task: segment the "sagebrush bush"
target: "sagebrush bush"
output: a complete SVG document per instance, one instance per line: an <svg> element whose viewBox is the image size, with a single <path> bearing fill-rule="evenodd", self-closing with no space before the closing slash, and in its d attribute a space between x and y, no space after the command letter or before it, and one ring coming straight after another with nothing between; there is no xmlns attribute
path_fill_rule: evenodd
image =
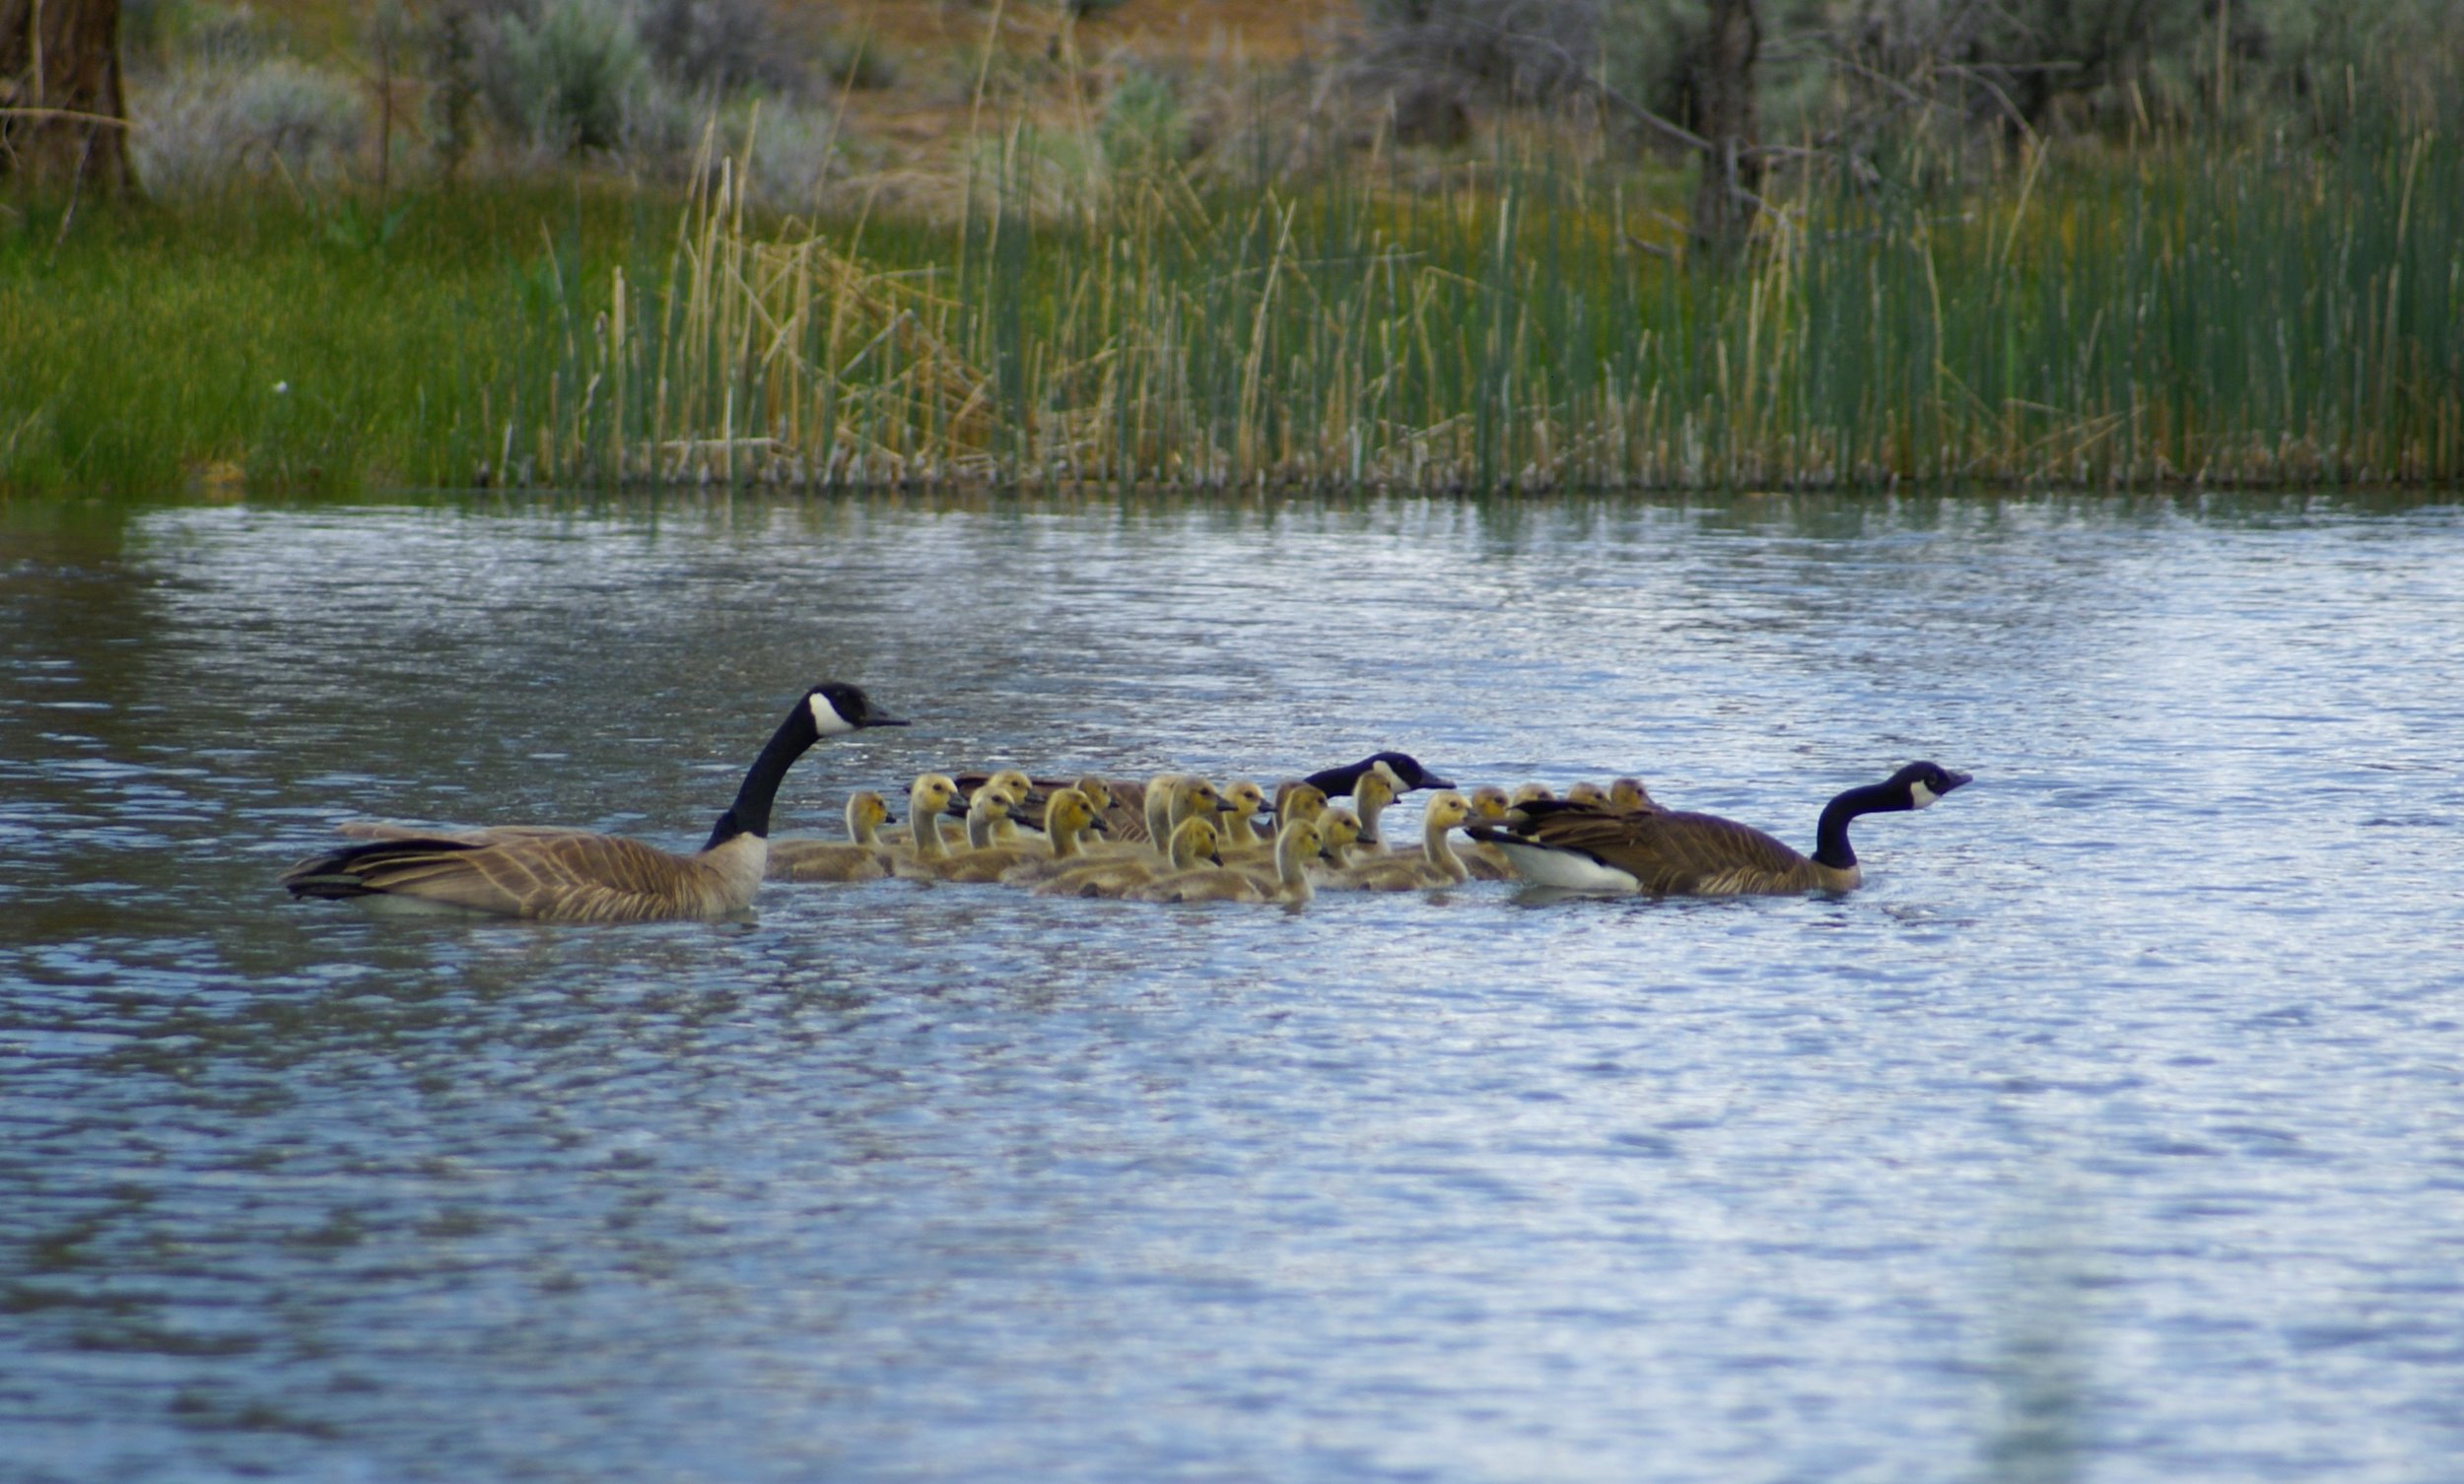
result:
<svg viewBox="0 0 2464 1484"><path fill-rule="evenodd" d="M812 62L821 52L818 42L793 25L774 0L646 0L639 31L653 64L669 81L717 96L751 88L773 93L801 94L812 84Z"/></svg>
<svg viewBox="0 0 2464 1484"><path fill-rule="evenodd" d="M1097 128L1106 163L1116 170L1149 170L1181 161L1189 155L1193 134L1191 115L1170 80L1146 69L1133 69L1112 90Z"/></svg>
<svg viewBox="0 0 2464 1484"><path fill-rule="evenodd" d="M570 153L617 151L628 142L628 133L651 108L652 73L634 10L622 0L548 0L533 17L512 14L501 20L488 65L491 101L500 119L548 149Z"/></svg>
<svg viewBox="0 0 2464 1484"><path fill-rule="evenodd" d="M366 136L368 101L350 80L283 55L237 61L237 52L210 52L133 89L131 154L139 178L150 191L169 196L194 195L223 188L245 176L287 171L296 180L323 183L342 178L350 171Z"/></svg>

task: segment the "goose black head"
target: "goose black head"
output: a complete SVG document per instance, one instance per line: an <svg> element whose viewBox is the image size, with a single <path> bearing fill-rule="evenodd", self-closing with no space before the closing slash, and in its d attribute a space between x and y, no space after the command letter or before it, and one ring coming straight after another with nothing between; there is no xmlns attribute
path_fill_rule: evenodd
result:
<svg viewBox="0 0 2464 1484"><path fill-rule="evenodd" d="M1921 761L1909 765L1898 771L1888 781L1888 786L1905 793L1907 802L1899 807L1911 810L1921 810L1954 789L1970 781L1971 776L1946 769L1930 761Z"/></svg>
<svg viewBox="0 0 2464 1484"><path fill-rule="evenodd" d="M1372 764L1385 763L1403 783L1405 791L1427 788L1438 789L1454 788L1454 783L1435 775L1407 754L1390 751L1377 753L1365 761Z"/></svg>
<svg viewBox="0 0 2464 1484"><path fill-rule="evenodd" d="M1383 764L1392 773L1403 793L1421 788L1452 788L1454 784L1430 772L1408 754L1382 750L1354 764L1310 775L1305 780L1331 797L1348 796L1359 777Z"/></svg>
<svg viewBox="0 0 2464 1484"><path fill-rule="evenodd" d="M845 682L827 682L807 692L806 702L817 731L822 737L840 735L862 728L880 726L906 726L910 722L878 710L859 687Z"/></svg>

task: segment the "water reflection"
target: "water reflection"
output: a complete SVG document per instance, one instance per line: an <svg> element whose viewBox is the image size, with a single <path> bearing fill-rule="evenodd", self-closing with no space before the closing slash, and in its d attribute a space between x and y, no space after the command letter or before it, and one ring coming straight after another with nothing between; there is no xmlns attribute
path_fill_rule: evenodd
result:
<svg viewBox="0 0 2464 1484"><path fill-rule="evenodd" d="M0 1427L23 1478L890 1478L2432 1477L2457 1453L2459 904L2464 522L2452 506L2311 499L1421 503L438 500L385 508L174 508L0 526ZM1534 904L1484 885L1427 898L1323 899L1305 913L1043 900L904 883L774 891L753 922L590 929L377 918L283 901L270 879L345 814L559 821L695 844L785 699L825 674L858 679L920 725L825 745L788 779L782 828L830 829L845 791L958 763L1278 776L1399 745L1468 781L1644 775L1658 795L1808 840L1822 797L1922 754L1979 776L1943 808L1864 828L1871 886L1846 901Z"/></svg>

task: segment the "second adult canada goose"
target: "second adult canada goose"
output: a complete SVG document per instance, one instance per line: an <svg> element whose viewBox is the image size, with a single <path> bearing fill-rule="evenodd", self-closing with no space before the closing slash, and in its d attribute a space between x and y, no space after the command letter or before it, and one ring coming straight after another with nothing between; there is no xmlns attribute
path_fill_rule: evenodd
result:
<svg viewBox="0 0 2464 1484"><path fill-rule="evenodd" d="M861 789L851 795L844 814L850 841L836 842L799 837L772 841L767 869L769 880L851 883L877 880L889 875L890 847L878 838L879 828L892 820L882 795Z"/></svg>
<svg viewBox="0 0 2464 1484"><path fill-rule="evenodd" d="M1923 809L1971 778L1928 761L1904 767L1883 782L1846 790L1831 799L1820 814L1814 853L1806 857L1770 836L1731 820L1699 813L1630 810L1558 801L1525 804L1514 822L1471 827L1472 838L1499 845L1523 878L1540 885L1586 892L1645 892L1655 895L1720 896L1852 890L1861 883L1861 870L1847 835L1850 823L1864 814Z"/></svg>
<svg viewBox="0 0 2464 1484"><path fill-rule="evenodd" d="M1451 789L1454 784L1430 772L1408 754L1384 750L1353 764L1309 775L1305 781L1318 788L1331 799L1350 795L1360 776L1382 765L1389 773L1400 793L1421 788Z"/></svg>
<svg viewBox="0 0 2464 1484"><path fill-rule="evenodd" d="M503 915L573 921L630 921L726 916L749 907L766 873L770 817L778 788L791 765L818 740L869 727L907 724L876 709L859 687L835 681L810 689L783 719L746 773L733 802L719 818L700 851L682 855L625 838L576 831L502 831L380 839L348 845L298 863L280 879L296 897L342 899L381 896Z"/></svg>

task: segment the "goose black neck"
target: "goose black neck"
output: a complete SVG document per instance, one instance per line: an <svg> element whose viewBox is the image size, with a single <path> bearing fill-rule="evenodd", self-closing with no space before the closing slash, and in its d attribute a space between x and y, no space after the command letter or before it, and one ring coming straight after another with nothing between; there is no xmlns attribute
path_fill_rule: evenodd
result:
<svg viewBox="0 0 2464 1484"><path fill-rule="evenodd" d="M781 723L747 772L732 805L719 816L704 848L711 849L742 834L767 839L775 796L789 768L819 739L808 706L800 703Z"/></svg>
<svg viewBox="0 0 2464 1484"><path fill-rule="evenodd" d="M1890 784L1882 783L1854 788L1836 795L1823 809L1818 825L1816 847L1812 858L1820 865L1845 870L1857 864L1857 858L1849 841L1848 828L1851 821L1862 814L1906 807L1901 797L1895 796Z"/></svg>

